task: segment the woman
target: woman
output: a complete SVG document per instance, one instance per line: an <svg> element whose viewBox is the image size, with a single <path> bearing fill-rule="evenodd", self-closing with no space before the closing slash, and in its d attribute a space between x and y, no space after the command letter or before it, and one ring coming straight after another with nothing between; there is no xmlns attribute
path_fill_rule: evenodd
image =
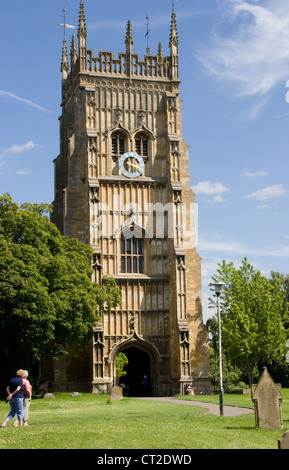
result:
<svg viewBox="0 0 289 470"><path fill-rule="evenodd" d="M28 371L24 369L22 377L23 385L24 389L23 394L24 401L23 402L23 426L28 426L28 410L31 403L32 389L32 387L30 383L27 379L28 375ZM13 426L18 426L19 424L18 418L13 424Z"/></svg>
<svg viewBox="0 0 289 470"><path fill-rule="evenodd" d="M21 369L16 372L16 377L10 380L9 384L6 388L7 394L8 394L7 401L9 401L10 407L10 411L6 419L0 427L5 427L8 421L13 419L16 413L18 420L19 426L22 426L23 422L23 394L24 388L22 378L24 371Z"/></svg>

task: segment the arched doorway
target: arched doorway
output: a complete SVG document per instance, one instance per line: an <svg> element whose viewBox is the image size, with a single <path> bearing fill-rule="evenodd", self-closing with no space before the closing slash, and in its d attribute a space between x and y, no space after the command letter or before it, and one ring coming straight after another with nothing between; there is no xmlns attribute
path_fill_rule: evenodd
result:
<svg viewBox="0 0 289 470"><path fill-rule="evenodd" d="M121 351L126 355L128 359L128 363L124 369L127 373L120 378L120 383L123 383L125 385L124 394L131 396L151 396L151 371L150 358L148 354L140 348L133 346L126 348ZM142 383L144 376L146 376L148 381L148 386L144 387Z"/></svg>

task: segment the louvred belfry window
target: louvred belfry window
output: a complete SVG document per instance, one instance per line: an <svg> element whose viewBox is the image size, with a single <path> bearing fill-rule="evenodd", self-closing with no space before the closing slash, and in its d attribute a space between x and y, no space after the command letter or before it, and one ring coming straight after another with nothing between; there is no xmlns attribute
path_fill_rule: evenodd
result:
<svg viewBox="0 0 289 470"><path fill-rule="evenodd" d="M148 137L144 134L138 134L135 139L135 151L141 156L148 156Z"/></svg>
<svg viewBox="0 0 289 470"><path fill-rule="evenodd" d="M123 134L121 133L116 132L112 135L111 142L111 147L112 155L115 156L120 156L124 154L125 152L125 138Z"/></svg>
<svg viewBox="0 0 289 470"><path fill-rule="evenodd" d="M130 238L125 238L123 235L120 240L120 251L121 269L121 273L134 274L138 274L136 273L142 274L144 269L144 263L143 242L143 238L138 238L134 237Z"/></svg>

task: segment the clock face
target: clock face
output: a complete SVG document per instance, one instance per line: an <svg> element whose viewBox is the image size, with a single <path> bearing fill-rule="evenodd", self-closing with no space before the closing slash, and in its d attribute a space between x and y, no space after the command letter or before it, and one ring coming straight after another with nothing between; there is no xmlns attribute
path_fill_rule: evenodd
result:
<svg viewBox="0 0 289 470"><path fill-rule="evenodd" d="M144 169L144 162L142 158L136 153L132 152L128 152L121 156L120 160L119 161L119 166L121 173L125 176L129 178L135 178L139 176L143 173Z"/></svg>

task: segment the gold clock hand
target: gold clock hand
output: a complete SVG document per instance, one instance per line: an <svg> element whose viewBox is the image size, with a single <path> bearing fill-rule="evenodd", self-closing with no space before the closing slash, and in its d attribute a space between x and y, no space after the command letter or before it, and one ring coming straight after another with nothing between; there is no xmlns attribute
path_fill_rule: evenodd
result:
<svg viewBox="0 0 289 470"><path fill-rule="evenodd" d="M134 167L138 169L140 168L140 164L137 165L132 163L133 162L127 162L127 165L130 166Z"/></svg>

